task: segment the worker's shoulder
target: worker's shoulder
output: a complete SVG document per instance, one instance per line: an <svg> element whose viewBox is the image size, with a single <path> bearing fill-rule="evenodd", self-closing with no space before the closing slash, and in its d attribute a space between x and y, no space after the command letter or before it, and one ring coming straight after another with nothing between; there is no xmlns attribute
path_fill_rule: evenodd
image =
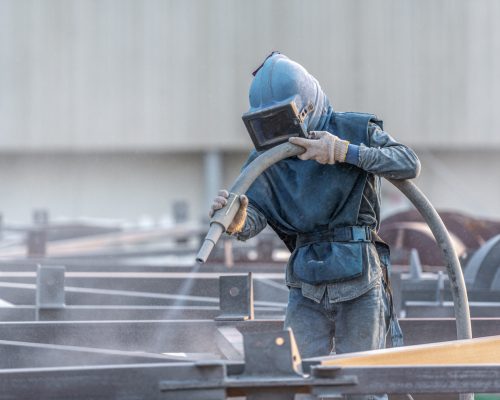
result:
<svg viewBox="0 0 500 400"><path fill-rule="evenodd" d="M377 126L383 130L383 120L378 117L374 114L370 113L358 112L354 112L334 112L332 116L335 121L347 123L351 122L371 126Z"/></svg>
<svg viewBox="0 0 500 400"><path fill-rule="evenodd" d="M247 158L246 160L243 164L241 168L242 171L245 168L262 153L260 152L258 152L254 149L252 149L249 153Z"/></svg>
<svg viewBox="0 0 500 400"><path fill-rule="evenodd" d="M352 111L335 111L334 114L336 118L377 118L376 114L371 113Z"/></svg>

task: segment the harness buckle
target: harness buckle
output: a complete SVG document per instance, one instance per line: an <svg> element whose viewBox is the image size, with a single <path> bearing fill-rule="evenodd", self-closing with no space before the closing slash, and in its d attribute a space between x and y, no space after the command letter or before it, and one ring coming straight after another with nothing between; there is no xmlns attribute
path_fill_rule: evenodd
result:
<svg viewBox="0 0 500 400"><path fill-rule="evenodd" d="M352 237L352 241L371 241L371 231L369 227L367 226L353 226L352 228L351 226Z"/></svg>

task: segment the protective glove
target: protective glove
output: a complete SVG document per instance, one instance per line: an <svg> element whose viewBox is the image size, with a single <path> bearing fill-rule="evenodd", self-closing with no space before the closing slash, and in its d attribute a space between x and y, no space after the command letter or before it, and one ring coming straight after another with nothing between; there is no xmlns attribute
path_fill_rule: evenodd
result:
<svg viewBox="0 0 500 400"><path fill-rule="evenodd" d="M346 158L349 142L341 139L334 135L326 131L310 131L308 139L297 137L293 137L289 139L290 142L305 148L307 151L297 157L303 160L314 160L321 164L333 164L336 162L344 162Z"/></svg>
<svg viewBox="0 0 500 400"><path fill-rule="evenodd" d="M248 198L244 195L240 195L239 198L240 202L240 206L238 211L235 216L232 222L227 229L227 232L230 234L239 233L243 229L247 215ZM209 212L209 217L211 218L217 210L221 209L227 204L227 200L229 196L229 192L226 190L220 190L218 194L214 199Z"/></svg>

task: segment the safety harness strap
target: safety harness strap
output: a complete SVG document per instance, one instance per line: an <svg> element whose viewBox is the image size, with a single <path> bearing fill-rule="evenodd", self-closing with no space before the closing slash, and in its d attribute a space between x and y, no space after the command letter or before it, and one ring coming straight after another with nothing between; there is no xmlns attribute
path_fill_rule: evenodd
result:
<svg viewBox="0 0 500 400"><path fill-rule="evenodd" d="M330 229L321 229L314 232L306 233L298 233L296 240L296 247L298 247L319 242L351 242L356 241L371 242L375 234L376 233L367 226L348 226L346 227L341 227Z"/></svg>

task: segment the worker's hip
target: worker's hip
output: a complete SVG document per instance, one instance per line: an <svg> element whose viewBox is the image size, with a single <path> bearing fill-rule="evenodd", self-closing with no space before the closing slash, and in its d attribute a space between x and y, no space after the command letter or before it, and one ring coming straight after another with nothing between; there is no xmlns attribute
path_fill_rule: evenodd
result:
<svg viewBox="0 0 500 400"><path fill-rule="evenodd" d="M354 226L322 230L310 233L298 233L296 247L289 260L288 264L294 275L298 280L312 285L336 283L351 280L362 277L368 262L368 247L373 246L372 239L372 231L367 226Z"/></svg>

